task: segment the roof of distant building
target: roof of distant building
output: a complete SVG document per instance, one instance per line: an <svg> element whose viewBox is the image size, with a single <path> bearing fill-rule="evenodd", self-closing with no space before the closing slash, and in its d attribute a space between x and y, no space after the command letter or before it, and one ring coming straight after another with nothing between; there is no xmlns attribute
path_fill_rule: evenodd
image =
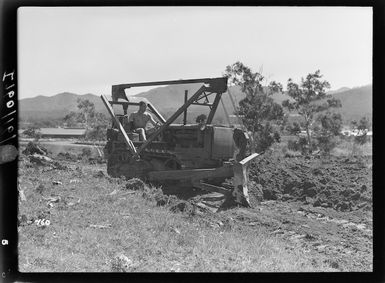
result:
<svg viewBox="0 0 385 283"><path fill-rule="evenodd" d="M77 136L81 136L85 135L86 131L86 129L82 128L40 128L39 131L42 135L60 135Z"/></svg>

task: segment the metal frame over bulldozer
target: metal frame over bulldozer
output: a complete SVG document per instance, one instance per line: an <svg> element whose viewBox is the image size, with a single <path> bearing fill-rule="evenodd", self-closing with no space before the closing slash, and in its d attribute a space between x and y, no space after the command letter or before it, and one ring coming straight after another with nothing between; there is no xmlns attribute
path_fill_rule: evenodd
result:
<svg viewBox="0 0 385 283"><path fill-rule="evenodd" d="M109 136L105 151L108 159L107 163L109 174L133 177L142 177L153 182L166 182L170 181L186 183L193 187L207 191L220 193L229 198L233 198L236 203L245 206L250 206L247 183L248 183L248 165L259 155L255 153L245 157L245 149L248 135L239 129L211 125L222 95L227 90L227 77L212 78L122 84L112 86L112 101L102 94L101 98L113 120L114 133ZM148 110L153 113L161 125L150 135L146 141L133 141L131 133L127 132L121 121L127 117L118 117L114 112L112 105L122 105L124 110L130 105L140 105L136 100L126 98L125 89L145 86L190 84L193 83L202 83L201 87L188 99L186 90L184 104L166 121L151 103L148 103ZM186 125L187 109L193 104L210 108L205 125ZM196 140L191 140L187 143L180 145L180 140L184 141L196 134L201 136L203 140L198 146ZM221 181L233 177L232 189L221 185ZM172 124L182 114L184 114L183 125ZM232 145L236 145L239 150L237 157L233 159L234 151Z"/></svg>

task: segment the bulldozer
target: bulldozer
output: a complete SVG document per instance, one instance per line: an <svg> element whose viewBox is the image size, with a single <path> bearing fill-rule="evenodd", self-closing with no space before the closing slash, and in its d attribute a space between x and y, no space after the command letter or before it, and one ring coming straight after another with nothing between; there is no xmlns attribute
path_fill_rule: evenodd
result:
<svg viewBox="0 0 385 283"><path fill-rule="evenodd" d="M227 77L221 77L216 78L208 78L166 81L146 82L112 85L111 101L104 95L100 96L112 119L111 128L107 129L107 142L104 148L104 154L107 160L107 173L114 177L139 178L149 182L162 183L172 183L205 191L223 194L227 198L240 205L251 207L248 192L248 165L259 155L255 152L246 157L246 150L248 139L246 131L236 127L217 125L212 123L222 96L227 90ZM127 97L125 90L136 87L170 85L193 84L200 84L199 89L189 97L186 90L183 105L166 120L147 98L132 96ZM147 110L160 125L148 132L147 139L140 141L138 134L133 132L127 125L128 117L128 107L133 106L138 106L142 100L147 104ZM188 124L186 120L188 109L193 105L208 108L209 114L200 123ZM116 114L114 108L122 106L123 114ZM183 114L183 124L178 124L174 121ZM232 185L223 184L232 178Z"/></svg>

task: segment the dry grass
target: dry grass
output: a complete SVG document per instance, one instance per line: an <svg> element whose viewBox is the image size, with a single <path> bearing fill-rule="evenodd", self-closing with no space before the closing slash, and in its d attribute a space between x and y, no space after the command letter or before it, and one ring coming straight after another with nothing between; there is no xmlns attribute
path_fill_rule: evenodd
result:
<svg viewBox="0 0 385 283"><path fill-rule="evenodd" d="M350 156L354 155L363 156L371 156L373 155L372 148L372 142L368 142L363 145L359 145L355 144L351 141L347 140L340 140L337 146L333 149L332 154L336 156Z"/></svg>
<svg viewBox="0 0 385 283"><path fill-rule="evenodd" d="M373 156L372 147L372 141L368 142L363 145L354 144L352 139L346 139L339 138L336 147L331 151L331 155L336 156ZM288 140L297 138L294 136L283 136L280 143L274 144L272 147L272 149L278 152L281 152L281 154L290 157L296 157L301 156L301 152L290 150L287 146Z"/></svg>
<svg viewBox="0 0 385 283"><path fill-rule="evenodd" d="M19 271L24 272L111 272L112 262L116 255L123 254L132 261L128 271L156 272L189 271L195 272L216 271L264 272L285 271L326 271L331 269L321 264L314 266L314 255L270 234L262 227L244 227L229 223L214 225L218 218L214 215L194 216L184 213L173 213L166 207L158 207L153 200L143 199L141 190L130 194L125 188L124 180L105 177L94 177L101 168L96 165L84 165L75 170L75 165L69 170L56 170L45 172L40 168L27 168L22 161L19 182L28 200L19 204L19 216L25 215L28 220L40 218L50 219L51 224L45 228L23 222L19 227ZM46 198L52 196L60 196L61 200L52 203L52 207L48 207ZM61 181L63 185L54 185L52 181ZM36 189L40 184L44 187L40 192ZM101 225L98 229L89 225ZM116 189L116 194L108 195Z"/></svg>

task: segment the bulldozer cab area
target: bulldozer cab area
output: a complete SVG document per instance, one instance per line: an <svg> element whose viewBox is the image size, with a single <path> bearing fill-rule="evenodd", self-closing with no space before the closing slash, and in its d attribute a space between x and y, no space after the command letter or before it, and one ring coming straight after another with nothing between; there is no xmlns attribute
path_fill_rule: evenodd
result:
<svg viewBox="0 0 385 283"><path fill-rule="evenodd" d="M126 145L130 151L132 155L151 152L155 150L172 150L179 159L181 163L187 162L186 167L213 166L218 166L223 160L227 160L233 157L234 149L233 132L231 128L213 126L211 123L221 98L222 93L227 90L227 78L206 78L200 79L125 84L112 86L112 101L106 101L108 99L101 97L109 110L112 117L112 129L109 130L108 139L112 142L116 141ZM189 99L185 92L185 103L171 116L166 121L157 110L147 99L133 96L127 97L124 90L132 87L169 84L176 84L193 83L199 82L203 85ZM146 130L146 141L140 142L138 134L132 132L133 125L128 122L129 115L138 110L140 101L144 101L147 105L147 110L161 126L154 128L148 123ZM208 115L196 124L187 124L186 119L187 111L190 106L196 107L199 106L205 110L209 110ZM183 124L174 124L176 119L183 114ZM113 107L119 108L119 114L114 113Z"/></svg>
<svg viewBox="0 0 385 283"><path fill-rule="evenodd" d="M133 141L139 142L139 135L132 132L133 124L128 121L130 114L138 111L139 107L139 103L142 101L147 104L147 108L146 112L150 113L154 120L160 123L164 123L164 119L161 115L155 108L146 98L138 97L130 97L129 101L109 101L110 105L113 110L115 118L113 116L111 119L111 128L119 132L119 124L116 122L119 121L129 138ZM155 130L154 126L150 123L148 123L145 128L147 135L151 135Z"/></svg>

